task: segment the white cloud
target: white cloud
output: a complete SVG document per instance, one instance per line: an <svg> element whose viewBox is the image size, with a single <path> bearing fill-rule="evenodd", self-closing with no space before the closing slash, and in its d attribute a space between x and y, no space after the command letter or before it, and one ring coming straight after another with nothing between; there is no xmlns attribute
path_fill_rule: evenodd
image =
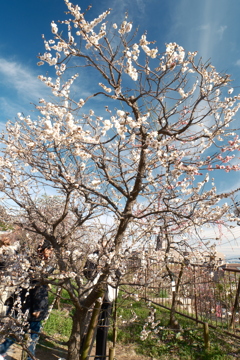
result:
<svg viewBox="0 0 240 360"><path fill-rule="evenodd" d="M236 61L235 65L240 66L240 59Z"/></svg>
<svg viewBox="0 0 240 360"><path fill-rule="evenodd" d="M3 83L6 88L17 91L19 97L26 100L35 100L43 96L43 93L46 93L46 88L37 78L37 74L33 72L33 70L22 64L12 60L8 60L4 58L0 58L0 69L1 83Z"/></svg>

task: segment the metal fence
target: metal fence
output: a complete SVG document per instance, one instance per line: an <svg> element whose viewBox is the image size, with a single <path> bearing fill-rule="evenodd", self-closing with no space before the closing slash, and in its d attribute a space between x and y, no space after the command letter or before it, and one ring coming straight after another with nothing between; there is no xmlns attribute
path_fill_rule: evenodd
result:
<svg viewBox="0 0 240 360"><path fill-rule="evenodd" d="M229 269L225 267L214 268L211 264L188 264L173 262L166 264L149 259L146 266L142 267L136 261L129 264L129 272L127 277L128 287L128 291L134 296L138 296L157 305L161 306L170 310L174 307L175 311L198 322L206 322L215 327L219 327L240 335L240 313L239 308L240 278L240 270L236 269Z"/></svg>

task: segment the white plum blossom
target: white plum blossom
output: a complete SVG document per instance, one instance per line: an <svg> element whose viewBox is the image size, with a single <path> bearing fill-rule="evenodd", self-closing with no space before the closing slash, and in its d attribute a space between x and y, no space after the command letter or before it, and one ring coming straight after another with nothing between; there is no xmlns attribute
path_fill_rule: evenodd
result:
<svg viewBox="0 0 240 360"><path fill-rule="evenodd" d="M58 28L54 21L53 20L51 24L52 32L53 34L57 34L58 30Z"/></svg>
<svg viewBox="0 0 240 360"><path fill-rule="evenodd" d="M122 110L117 110L117 115L120 117L124 117L125 116L125 112Z"/></svg>
<svg viewBox="0 0 240 360"><path fill-rule="evenodd" d="M111 93L112 89L108 87L101 83L99 83L99 87L100 85L107 93Z"/></svg>
<svg viewBox="0 0 240 360"><path fill-rule="evenodd" d="M92 184L93 187L95 187L99 185L100 183L101 185L101 180L93 180L91 184Z"/></svg>
<svg viewBox="0 0 240 360"><path fill-rule="evenodd" d="M129 33L132 29L132 25L131 23L124 20L121 25L121 26L118 31L120 33L118 34L124 35L125 33Z"/></svg>
<svg viewBox="0 0 240 360"><path fill-rule="evenodd" d="M80 99L78 103L79 107L82 107L85 103L86 102L82 99Z"/></svg>

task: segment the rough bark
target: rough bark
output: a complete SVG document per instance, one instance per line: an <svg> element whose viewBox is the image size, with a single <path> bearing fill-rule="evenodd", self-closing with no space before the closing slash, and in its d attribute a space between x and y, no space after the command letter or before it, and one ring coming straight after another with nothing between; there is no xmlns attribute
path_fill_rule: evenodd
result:
<svg viewBox="0 0 240 360"><path fill-rule="evenodd" d="M80 359L81 340L83 335L85 320L88 311L83 309L82 311L76 310L75 314L73 316L73 324L71 333L68 344L68 349L67 360L76 360Z"/></svg>

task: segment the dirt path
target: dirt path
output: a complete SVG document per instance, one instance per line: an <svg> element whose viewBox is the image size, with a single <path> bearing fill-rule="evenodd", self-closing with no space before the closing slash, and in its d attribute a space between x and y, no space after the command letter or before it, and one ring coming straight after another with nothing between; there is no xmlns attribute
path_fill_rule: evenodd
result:
<svg viewBox="0 0 240 360"><path fill-rule="evenodd" d="M144 355L137 355L135 351L134 352L134 347L130 345L126 345L122 346L117 344L115 358L117 360L152 360L152 358L143 356ZM62 349L58 348L52 349L40 346L39 345L36 351L36 357L40 360L59 360L59 358L66 358L66 353L67 352ZM21 360L21 356L22 352L20 347L17 345L13 345L10 350L9 350L5 359L8 360ZM94 360L94 348L91 355L91 356L89 360Z"/></svg>

